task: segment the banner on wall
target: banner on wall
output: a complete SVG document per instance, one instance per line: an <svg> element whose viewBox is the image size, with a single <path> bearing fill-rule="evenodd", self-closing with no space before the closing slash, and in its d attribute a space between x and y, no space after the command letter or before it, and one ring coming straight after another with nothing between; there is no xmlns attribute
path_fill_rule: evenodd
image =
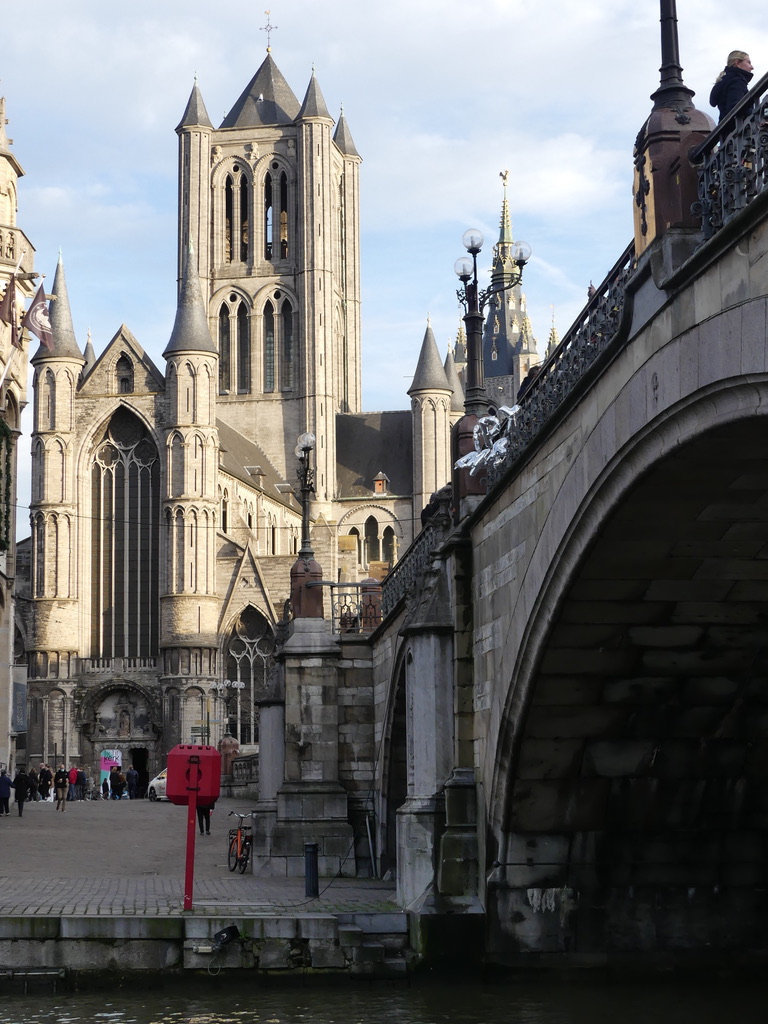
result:
<svg viewBox="0 0 768 1024"><path fill-rule="evenodd" d="M113 765L121 769L122 761L122 754L120 750L102 750L100 756L100 785L109 777Z"/></svg>

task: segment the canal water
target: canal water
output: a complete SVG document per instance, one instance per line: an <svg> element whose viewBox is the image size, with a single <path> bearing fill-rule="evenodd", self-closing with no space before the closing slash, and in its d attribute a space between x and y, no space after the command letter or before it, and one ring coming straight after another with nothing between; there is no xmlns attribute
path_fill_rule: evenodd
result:
<svg viewBox="0 0 768 1024"><path fill-rule="evenodd" d="M207 984L185 984L183 988L143 992L119 990L85 994L42 996L11 996L5 992L0 1000L0 1024L730 1024L765 1024L767 1013L768 985L727 980L717 982L683 981L628 983L567 982L507 983L358 983L345 981L332 985L297 985L290 988L213 979Z"/></svg>

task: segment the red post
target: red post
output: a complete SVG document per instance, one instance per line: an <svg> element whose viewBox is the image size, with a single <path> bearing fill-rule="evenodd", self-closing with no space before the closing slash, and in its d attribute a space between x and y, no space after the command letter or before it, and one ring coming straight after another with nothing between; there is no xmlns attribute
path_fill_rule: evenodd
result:
<svg viewBox="0 0 768 1024"><path fill-rule="evenodd" d="M188 760L187 778L188 806L186 857L183 910L192 910L194 876L194 862L196 831L196 818L197 796L202 775L199 756L190 756Z"/></svg>

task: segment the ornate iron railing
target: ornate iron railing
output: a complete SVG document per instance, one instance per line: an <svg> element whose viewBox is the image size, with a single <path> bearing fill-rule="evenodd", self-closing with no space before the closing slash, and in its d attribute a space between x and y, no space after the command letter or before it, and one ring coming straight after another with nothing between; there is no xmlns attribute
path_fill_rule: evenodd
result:
<svg viewBox="0 0 768 1024"><path fill-rule="evenodd" d="M577 386L589 368L628 324L626 286L635 266L634 244L631 243L591 297L587 305L555 349L545 361L518 405L511 409L501 409L499 416L482 417L475 429L475 450L462 458L457 465L471 468L472 473L486 475L487 486L491 486L523 453L540 433L555 411Z"/></svg>
<svg viewBox="0 0 768 1024"><path fill-rule="evenodd" d="M698 168L698 200L693 206L693 212L701 217L704 240L708 240L768 187L768 73L760 80L699 147L692 151L691 160Z"/></svg>
<svg viewBox="0 0 768 1024"><path fill-rule="evenodd" d="M406 594L413 589L424 577L431 558L431 553L443 537L442 520L429 520L382 583L382 614L385 618Z"/></svg>
<svg viewBox="0 0 768 1024"><path fill-rule="evenodd" d="M330 584L331 598L332 633L337 634L345 633L370 634L381 622L381 586L369 581L364 583L348 583Z"/></svg>

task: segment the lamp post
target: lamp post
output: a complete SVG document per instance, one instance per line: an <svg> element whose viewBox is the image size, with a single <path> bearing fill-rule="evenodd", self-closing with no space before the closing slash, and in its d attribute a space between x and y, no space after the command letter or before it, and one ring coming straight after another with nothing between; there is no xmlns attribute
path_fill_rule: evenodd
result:
<svg viewBox="0 0 768 1024"><path fill-rule="evenodd" d="M302 541L299 556L306 560L313 555L310 537L310 497L314 492L313 480L314 476L310 463L310 455L315 446L315 436L310 432L305 432L298 437L295 453L299 460L299 466L297 473L300 484L300 489L302 509Z"/></svg>
<svg viewBox="0 0 768 1024"><path fill-rule="evenodd" d="M524 266L530 257L532 248L525 242L521 241L512 243L512 261L517 269L507 274L504 284L492 283L487 289L479 290L477 270L477 257L481 250L484 239L482 233L476 229L468 229L462 237L462 242L469 254L458 259L453 267L463 286L456 293L465 310L464 322L466 326L467 344L467 374L465 386L465 411L467 415L482 416L486 410L482 339L484 308L493 294L510 289L520 283Z"/></svg>

